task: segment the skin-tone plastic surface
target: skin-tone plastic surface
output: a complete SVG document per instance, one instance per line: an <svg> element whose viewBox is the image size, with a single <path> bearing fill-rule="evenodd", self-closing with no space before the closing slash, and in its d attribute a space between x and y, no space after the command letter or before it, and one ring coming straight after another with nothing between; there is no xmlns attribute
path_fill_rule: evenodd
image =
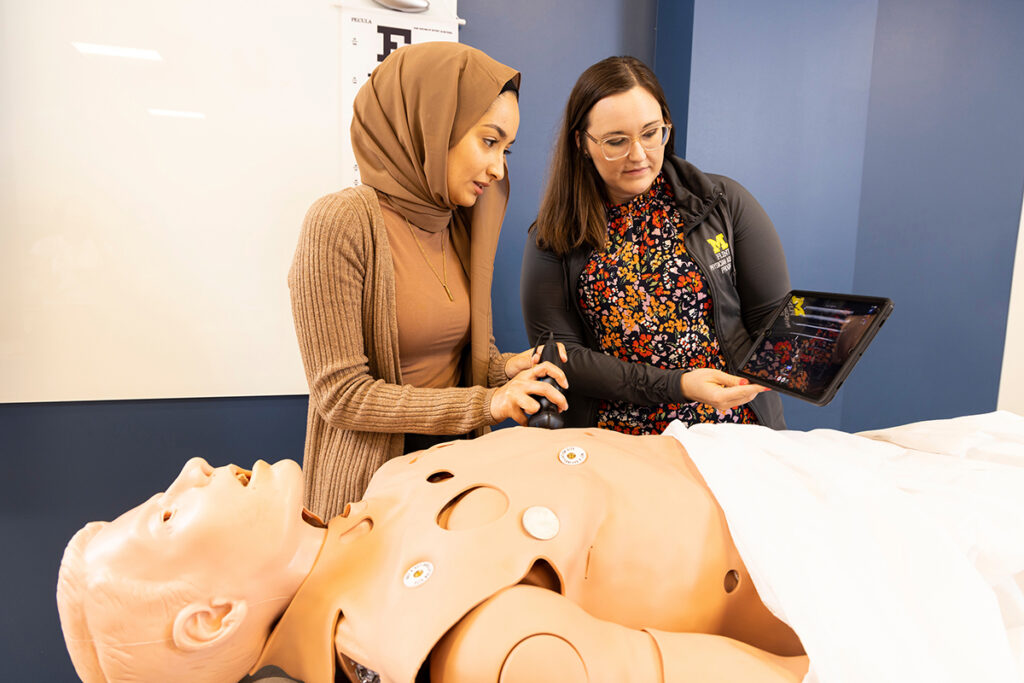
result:
<svg viewBox="0 0 1024 683"><path fill-rule="evenodd" d="M382 681L411 682L425 665L433 681L800 681L808 664L797 636L764 607L730 537L723 514L682 446L671 437L627 435L599 430L513 428L470 441L456 441L390 461L375 476L364 498L322 529L301 509L301 477L294 463L257 464L251 476L235 467L213 469L201 461L191 461L169 489L107 525L89 525L70 542L61 570L57 599L66 641L79 675L86 681L151 680L234 681L272 665L307 683L329 683L340 665L353 681L377 673Z"/></svg>
<svg viewBox="0 0 1024 683"><path fill-rule="evenodd" d="M702 683L729 683L734 681L781 682L801 680L807 669L806 656L781 657L727 637L700 633L673 633L647 629L635 629L595 618L557 593L526 585L517 585L502 591L472 611L444 637L431 658L431 678L432 682L500 680L504 683L526 683L539 680L571 682L604 681L698 681ZM499 662L499 674L495 676L494 665Z"/></svg>

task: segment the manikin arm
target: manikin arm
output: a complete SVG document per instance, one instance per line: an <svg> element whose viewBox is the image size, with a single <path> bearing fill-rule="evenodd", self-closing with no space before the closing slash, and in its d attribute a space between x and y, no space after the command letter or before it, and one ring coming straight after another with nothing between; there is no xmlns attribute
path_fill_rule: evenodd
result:
<svg viewBox="0 0 1024 683"><path fill-rule="evenodd" d="M501 591L468 614L441 640L431 657L431 683L449 683L453 681L499 681L509 683L555 680L571 683L624 682L663 683L744 681L750 683L799 683L808 669L807 657L780 657L723 636L638 630L594 618L561 594L533 586L519 585Z"/></svg>

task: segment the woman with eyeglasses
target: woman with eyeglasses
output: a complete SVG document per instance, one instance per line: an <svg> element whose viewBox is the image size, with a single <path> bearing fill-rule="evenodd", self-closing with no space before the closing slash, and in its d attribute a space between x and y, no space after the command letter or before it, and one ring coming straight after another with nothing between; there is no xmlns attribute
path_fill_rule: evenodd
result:
<svg viewBox="0 0 1024 683"><path fill-rule="evenodd" d="M675 418L689 424L708 422L750 423L784 428L780 397L729 372L737 367L767 316L791 288L781 241L765 211L745 188L730 178L705 173L673 154L672 120L663 91L651 70L635 57L611 57L591 66L580 76L568 99L537 220L526 243L521 282L524 317L531 340L550 333L567 347L566 371L570 384L566 420L569 426L597 426L634 434L659 433Z"/></svg>

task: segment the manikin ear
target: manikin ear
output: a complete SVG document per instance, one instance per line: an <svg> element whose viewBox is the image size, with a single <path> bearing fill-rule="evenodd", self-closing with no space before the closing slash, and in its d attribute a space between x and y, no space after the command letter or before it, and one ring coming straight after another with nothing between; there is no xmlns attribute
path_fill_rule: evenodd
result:
<svg viewBox="0 0 1024 683"><path fill-rule="evenodd" d="M247 603L243 600L234 600L222 598L213 598L206 602L199 601L191 603L180 610L175 619L173 626L173 639L176 646L183 651L192 652L216 645L226 640L239 628L247 613Z"/></svg>

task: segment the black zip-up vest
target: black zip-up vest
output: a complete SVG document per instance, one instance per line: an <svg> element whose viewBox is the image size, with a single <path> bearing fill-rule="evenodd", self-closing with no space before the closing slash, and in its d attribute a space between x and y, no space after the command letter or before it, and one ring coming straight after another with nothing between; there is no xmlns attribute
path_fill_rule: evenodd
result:
<svg viewBox="0 0 1024 683"><path fill-rule="evenodd" d="M709 286L711 294L713 327L725 360L727 372L734 373L753 343L759 329L748 330L743 322L732 250L734 244L732 219L726 205L722 184L679 157L666 155L663 170L683 219L685 247ZM587 345L596 351L600 347L579 306L578 286L579 278L594 249L586 246L574 250L562 259L566 308L571 308L583 323ZM780 396L772 391L760 394L749 404L760 424L776 429L786 428ZM570 385L568 426L593 426L596 422L597 401L588 397L572 394Z"/></svg>

